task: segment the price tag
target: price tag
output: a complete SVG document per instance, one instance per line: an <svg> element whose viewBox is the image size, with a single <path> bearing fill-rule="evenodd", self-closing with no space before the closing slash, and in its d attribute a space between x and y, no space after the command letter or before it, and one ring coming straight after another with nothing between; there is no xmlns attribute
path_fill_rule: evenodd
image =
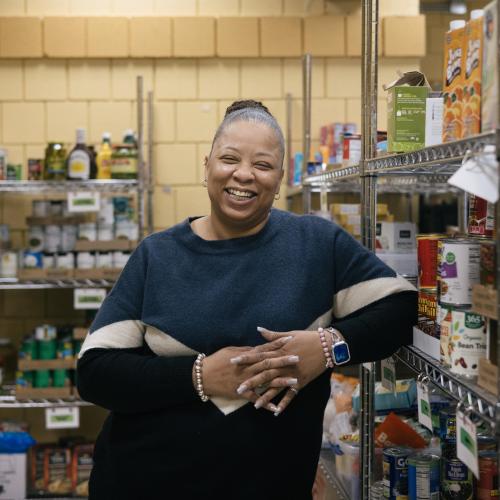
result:
<svg viewBox="0 0 500 500"><path fill-rule="evenodd" d="M106 296L107 290L104 288L75 288L74 291L74 309L99 309L103 302Z"/></svg>
<svg viewBox="0 0 500 500"><path fill-rule="evenodd" d="M472 472L479 480L478 450L477 447L477 439L476 426L469 417L461 411L457 410L456 418L457 448L457 456Z"/></svg>
<svg viewBox="0 0 500 500"><path fill-rule="evenodd" d="M67 198L68 208L69 212L77 213L88 212L98 212L100 209L100 192L68 192Z"/></svg>
<svg viewBox="0 0 500 500"><path fill-rule="evenodd" d="M80 414L79 407L65 407L47 408L45 413L46 429L70 429L79 428L80 422Z"/></svg>
<svg viewBox="0 0 500 500"><path fill-rule="evenodd" d="M429 390L429 386L419 381L417 383L418 416L418 419L420 423L432 431L433 429L432 423L431 408Z"/></svg>
<svg viewBox="0 0 500 500"><path fill-rule="evenodd" d="M382 387L394 393L396 392L396 374L394 358L390 357L381 361L381 379Z"/></svg>

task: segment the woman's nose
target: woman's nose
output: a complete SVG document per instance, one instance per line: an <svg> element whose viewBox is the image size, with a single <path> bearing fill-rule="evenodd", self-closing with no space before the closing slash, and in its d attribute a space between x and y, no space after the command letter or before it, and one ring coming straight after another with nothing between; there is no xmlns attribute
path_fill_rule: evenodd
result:
<svg viewBox="0 0 500 500"><path fill-rule="evenodd" d="M237 167L233 173L233 177L238 180L242 181L246 181L253 180L254 176L252 166L242 162Z"/></svg>

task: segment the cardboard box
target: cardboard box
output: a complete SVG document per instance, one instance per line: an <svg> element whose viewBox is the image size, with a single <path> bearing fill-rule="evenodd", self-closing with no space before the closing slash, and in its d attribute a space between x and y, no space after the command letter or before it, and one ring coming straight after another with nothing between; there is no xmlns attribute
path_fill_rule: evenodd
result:
<svg viewBox="0 0 500 500"><path fill-rule="evenodd" d="M349 225L360 225L361 223L361 215L359 214L341 214L337 216L337 219L341 226Z"/></svg>
<svg viewBox="0 0 500 500"><path fill-rule="evenodd" d="M479 360L479 368L478 385L495 395L498 396L498 367L494 365L487 359L484 358Z"/></svg>
<svg viewBox="0 0 500 500"><path fill-rule="evenodd" d="M484 25L483 54L482 81L481 131L488 132L497 128L498 124L498 49L497 45L498 31L497 4L496 0L484 7Z"/></svg>
<svg viewBox="0 0 500 500"><path fill-rule="evenodd" d="M497 290L478 284L473 286L472 291L472 311L492 319L498 319L497 302Z"/></svg>
<svg viewBox="0 0 500 500"><path fill-rule="evenodd" d="M378 222L376 230L377 240L377 249L393 252L410 252L416 248L416 227L414 223L408 222Z"/></svg>
<svg viewBox="0 0 500 500"><path fill-rule="evenodd" d="M0 454L0 499L5 500L22 500L26 498L27 492L27 456L24 452L17 454Z"/></svg>
<svg viewBox="0 0 500 500"><path fill-rule="evenodd" d="M430 93L430 96L426 100L425 129L425 146L427 147L443 143L442 142L443 121L444 105L443 97L438 92L438 96L435 97L431 96L435 93Z"/></svg>
<svg viewBox="0 0 500 500"><path fill-rule="evenodd" d="M330 207L331 214L334 216L345 214L344 215L360 214L360 204L345 204L333 203Z"/></svg>

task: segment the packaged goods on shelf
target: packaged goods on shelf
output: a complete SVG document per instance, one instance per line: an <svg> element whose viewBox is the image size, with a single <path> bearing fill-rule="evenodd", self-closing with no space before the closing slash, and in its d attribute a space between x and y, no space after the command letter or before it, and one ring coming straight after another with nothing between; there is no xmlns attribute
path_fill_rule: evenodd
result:
<svg viewBox="0 0 500 500"><path fill-rule="evenodd" d="M376 232L377 236L376 245L377 249L393 252L413 252L416 248L416 227L414 223L408 222L385 222L377 222Z"/></svg>
<svg viewBox="0 0 500 500"><path fill-rule="evenodd" d="M95 179L97 175L97 169L93 153L86 144L86 131L83 127L76 130L76 144L70 152L67 159L67 176L68 180L86 180Z"/></svg>
<svg viewBox="0 0 500 500"><path fill-rule="evenodd" d="M38 181L43 180L43 167L44 159L28 159L28 181Z"/></svg>
<svg viewBox="0 0 500 500"><path fill-rule="evenodd" d="M441 144L442 142L443 119L444 105L442 94L439 92L429 92L429 96L426 100L425 121L425 147Z"/></svg>
<svg viewBox="0 0 500 500"><path fill-rule="evenodd" d="M398 380L396 384L396 390L394 393L382 387L381 383L376 383L374 398L375 400L375 409L377 410L403 408L410 408L415 401L417 393L415 381L411 379L406 380ZM358 413L360 406L359 385L353 393L352 400L353 410Z"/></svg>
<svg viewBox="0 0 500 500"><path fill-rule="evenodd" d="M495 207L493 203L490 203L480 197L473 195L469 195L468 220L468 235L493 238L495 226Z"/></svg>
<svg viewBox="0 0 500 500"><path fill-rule="evenodd" d="M482 84L481 121L481 128L483 132L494 130L498 127L498 29L497 6L496 0L484 6L483 22L484 22L483 28L484 32L483 45Z"/></svg>

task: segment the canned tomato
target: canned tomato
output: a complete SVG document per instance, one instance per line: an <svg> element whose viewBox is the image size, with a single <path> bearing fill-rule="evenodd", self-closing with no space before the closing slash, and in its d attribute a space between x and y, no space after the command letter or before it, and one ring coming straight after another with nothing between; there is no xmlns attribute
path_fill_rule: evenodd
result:
<svg viewBox="0 0 500 500"><path fill-rule="evenodd" d="M458 310L452 310L452 329L449 341L450 363L450 371L456 374L469 378L477 377L479 364L479 360L486 357L486 329L484 317L471 312Z"/></svg>
<svg viewBox="0 0 500 500"><path fill-rule="evenodd" d="M472 301L472 286L479 283L479 270L480 242L474 239L459 238L455 239L445 239L439 240L438 247L438 259L439 291L438 298L443 304L458 305L471 305Z"/></svg>
<svg viewBox="0 0 500 500"><path fill-rule="evenodd" d="M408 498L411 500L431 500L439 497L440 483L440 458L436 455L419 453L408 457Z"/></svg>
<svg viewBox="0 0 500 500"><path fill-rule="evenodd" d="M474 195L470 195L469 198L468 225L468 235L490 237L492 237L495 223L494 210L494 205L479 197Z"/></svg>
<svg viewBox="0 0 500 500"><path fill-rule="evenodd" d="M423 235L417 235L418 276L419 278L418 284L420 288L437 288L437 264L438 240L444 236L443 235L433 234Z"/></svg>
<svg viewBox="0 0 500 500"><path fill-rule="evenodd" d="M498 482L498 470L497 453L494 451L479 451L479 479L477 483L477 500L489 500L492 498L499 497Z"/></svg>
<svg viewBox="0 0 500 500"><path fill-rule="evenodd" d="M432 336L436 335L435 334L437 299L437 291L432 289L420 289L418 293L418 328L422 331Z"/></svg>
<svg viewBox="0 0 500 500"><path fill-rule="evenodd" d="M406 499L408 494L408 467L407 460L411 451L407 448L397 447L399 448L388 448L383 451L383 471L384 497L393 500L397 500Z"/></svg>
<svg viewBox="0 0 500 500"><path fill-rule="evenodd" d="M480 245L480 283L485 286L496 287L496 243L490 239L486 241L482 241Z"/></svg>

